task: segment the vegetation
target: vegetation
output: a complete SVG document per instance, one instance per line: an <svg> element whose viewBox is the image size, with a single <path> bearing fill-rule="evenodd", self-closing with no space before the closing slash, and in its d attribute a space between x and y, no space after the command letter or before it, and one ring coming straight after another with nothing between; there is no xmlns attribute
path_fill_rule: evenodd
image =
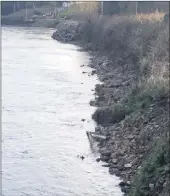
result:
<svg viewBox="0 0 170 196"><path fill-rule="evenodd" d="M105 1L107 2L103 2L103 13L106 15L123 14L128 14L145 13L150 13L156 11L156 10L161 11L167 11L168 9L168 2L158 2L152 1L149 2L145 1L133 2L127 1L123 2L115 1Z"/></svg>
<svg viewBox="0 0 170 196"><path fill-rule="evenodd" d="M78 3L80 2L75 3L68 7L68 9L60 13L60 16L63 17L70 17L78 15L78 17L83 15L87 17L89 17L93 14L91 13L97 13L99 8L99 2L91 1L93 2L82 2Z"/></svg>
<svg viewBox="0 0 170 196"><path fill-rule="evenodd" d="M153 150L150 154L147 159L139 170L135 177L133 186L132 186L130 191L129 196L141 196L154 195L156 194L156 190L154 190L154 187L149 187L149 183L151 186L151 181L154 186L156 183L159 184L160 188L162 188L164 183L166 183L166 178L161 178L162 175L166 175L166 171L167 173L169 170L169 139L166 137L163 138L163 139L156 141L154 145L153 146ZM166 177L167 177L168 180L168 174Z"/></svg>
<svg viewBox="0 0 170 196"><path fill-rule="evenodd" d="M122 106L124 105L119 104L115 105L112 109L112 107L100 108L93 114L92 118L99 124L105 125L108 124L112 124L118 122L119 122L124 119L127 114L127 110Z"/></svg>
<svg viewBox="0 0 170 196"><path fill-rule="evenodd" d="M84 15L85 19L76 31L77 35L76 39L90 44L91 48L92 49L107 53L112 61L112 65L115 66L122 67L123 72L127 69L133 70L135 74L135 87L131 88L129 94L117 103L109 106L97 109L92 118L99 124L105 125L123 122L123 120L135 121L134 116L137 114L147 113L151 105L158 106L161 102L168 103L169 99L169 32L168 15L165 15L166 6L161 9L160 3L154 2L105 2L103 6L103 16L99 16L99 11L101 14L101 4L97 2L85 2L87 3L74 4L67 10L61 14L61 16ZM142 166L138 173L136 173L136 177L133 183L129 196L156 196L155 187L149 187L149 183L153 184L160 183L162 188L165 181L159 182L160 177L165 180L165 173L167 176L167 166L169 159L169 137L165 136L166 131L163 127L157 139L151 138L153 145L148 147L147 156L146 160L143 160ZM157 131L152 128L152 134ZM142 13L148 11L152 13ZM160 111L155 115L160 115ZM144 126L142 120L141 127ZM143 119L148 121L148 119Z"/></svg>
<svg viewBox="0 0 170 196"><path fill-rule="evenodd" d="M155 103L168 98L169 94L169 35L168 24L164 22L164 13L155 12L151 14L141 14L133 16L120 16L108 18L103 17L101 20L96 20L96 18L92 18L91 23L86 23L81 33L81 39L92 43L95 48L101 49L106 51L107 50L109 54L114 54L114 63L123 66L128 64L133 69L135 69L138 76L138 82L137 86L133 89L131 94L122 103L128 112L134 111L138 108L147 108L148 104Z"/></svg>
<svg viewBox="0 0 170 196"><path fill-rule="evenodd" d="M152 13L121 16L104 16L100 17L96 15L91 15L90 20L87 20L83 27L80 29L79 38L85 42L89 42L93 49L107 52L114 66L121 66L123 70L130 69L135 71L136 77L135 86L125 98L116 104L110 106L97 109L92 118L99 124L104 125L118 123L127 123L127 121L135 122L135 118L142 115L143 120L140 125L145 130L145 126L142 124L145 119L148 124L150 108L157 108L158 112L153 114L158 117L161 114L160 111L164 111L165 115L161 117L161 125L158 124L159 130L155 130L154 126L151 122L150 129L153 131L146 130L147 134L150 135L150 142L146 141L147 147L140 170L136 174L136 176L132 184L129 196L155 196L159 194L167 187L168 187L167 182L169 170L168 164L169 162L169 137L167 137L167 121L165 116L168 112L167 104L169 101L169 33L168 14L156 11ZM162 193L163 196L167 195L168 191ZM157 137L152 137L154 133ZM129 126L133 126L132 122Z"/></svg>

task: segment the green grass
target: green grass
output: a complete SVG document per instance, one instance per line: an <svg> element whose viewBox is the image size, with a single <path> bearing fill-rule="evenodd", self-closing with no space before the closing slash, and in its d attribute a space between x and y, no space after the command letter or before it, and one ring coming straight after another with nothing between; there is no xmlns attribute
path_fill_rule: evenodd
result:
<svg viewBox="0 0 170 196"><path fill-rule="evenodd" d="M135 177L133 184L129 193L128 196L139 196L154 195L154 193L149 188L149 184L151 183L155 185L157 182L163 179L164 179L163 175L167 173L167 172L165 168L167 168L169 161L169 142L167 138L163 138L158 140L153 147L153 148L150 154L145 162L144 162L142 166L138 171Z"/></svg>
<svg viewBox="0 0 170 196"><path fill-rule="evenodd" d="M59 15L62 17L75 15L73 14L79 14L81 11L77 6L73 5L71 6L67 9L68 10L62 11Z"/></svg>

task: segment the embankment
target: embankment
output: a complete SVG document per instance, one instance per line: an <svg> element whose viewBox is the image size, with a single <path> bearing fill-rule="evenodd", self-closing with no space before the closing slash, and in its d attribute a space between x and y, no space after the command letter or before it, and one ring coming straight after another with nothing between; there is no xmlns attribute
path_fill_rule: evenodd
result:
<svg viewBox="0 0 170 196"><path fill-rule="evenodd" d="M100 158L96 160L106 162L109 169L110 174L115 174L122 178L123 182L120 185L125 194L129 196L157 196L155 195L165 196L169 195L169 136L169 25L163 13L148 14L135 16L122 16L110 18L103 17L99 19L94 17L93 19L83 23L71 22L66 21L57 25L57 30L52 37L59 41L76 43L82 46L86 50L92 53L93 56L89 65L97 70L91 74L97 74L99 78L103 83L100 85L96 85L95 92L95 99L89 104L98 106L98 108L92 117L98 124L96 128L95 132L107 136L107 139L99 143Z"/></svg>
<svg viewBox="0 0 170 196"><path fill-rule="evenodd" d="M38 11L39 11L37 15L37 13L35 10L30 8L26 10L24 9L22 9L11 14L5 15L1 17L1 24L4 25L18 26L35 27L40 27L55 28L58 23L60 19L58 18L53 18L42 16L44 15L51 11L49 7L45 8L39 8ZM27 14L27 21L26 18L26 12Z"/></svg>

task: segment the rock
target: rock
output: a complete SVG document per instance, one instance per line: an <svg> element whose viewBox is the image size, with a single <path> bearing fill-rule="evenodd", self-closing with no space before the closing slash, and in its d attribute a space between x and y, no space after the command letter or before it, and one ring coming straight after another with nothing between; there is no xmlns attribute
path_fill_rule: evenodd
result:
<svg viewBox="0 0 170 196"><path fill-rule="evenodd" d="M28 153L27 149L26 151L21 152L24 154L28 154Z"/></svg>
<svg viewBox="0 0 170 196"><path fill-rule="evenodd" d="M135 160L135 156L134 155L130 155L130 156L126 158L127 163L128 162L133 162L131 161Z"/></svg>
<svg viewBox="0 0 170 196"><path fill-rule="evenodd" d="M170 170L169 166L165 166L164 170L166 171L164 172L169 172Z"/></svg>
<svg viewBox="0 0 170 196"><path fill-rule="evenodd" d="M110 158L107 156L101 156L100 160L104 162L108 162Z"/></svg>
<svg viewBox="0 0 170 196"><path fill-rule="evenodd" d="M101 166L103 167L109 167L109 165L107 164L103 165Z"/></svg>
<svg viewBox="0 0 170 196"><path fill-rule="evenodd" d="M120 150L119 153L120 156L124 156L125 152L124 150Z"/></svg>
<svg viewBox="0 0 170 196"><path fill-rule="evenodd" d="M112 160L111 160L113 164L117 164L118 162L118 160L113 158Z"/></svg>
<svg viewBox="0 0 170 196"><path fill-rule="evenodd" d="M139 166L138 169L139 170L143 167Z"/></svg>
<svg viewBox="0 0 170 196"><path fill-rule="evenodd" d="M123 166L126 168L131 168L132 166L132 164L130 163L128 163Z"/></svg>
<svg viewBox="0 0 170 196"><path fill-rule="evenodd" d="M84 67L86 65L82 65L79 67Z"/></svg>
<svg viewBox="0 0 170 196"><path fill-rule="evenodd" d="M149 184L149 187L152 191L154 187L154 184Z"/></svg>
<svg viewBox="0 0 170 196"><path fill-rule="evenodd" d="M104 151L106 152L101 152L102 156L105 156L110 157L111 153L110 151Z"/></svg>
<svg viewBox="0 0 170 196"><path fill-rule="evenodd" d="M127 188L126 187L122 187L121 190L122 192L127 193Z"/></svg>
<svg viewBox="0 0 170 196"><path fill-rule="evenodd" d="M86 119L82 119L80 120L84 122L85 120Z"/></svg>
<svg viewBox="0 0 170 196"><path fill-rule="evenodd" d="M93 100L91 100L90 103L91 106L95 106L96 104L97 103Z"/></svg>
<svg viewBox="0 0 170 196"><path fill-rule="evenodd" d="M101 161L101 158L97 158L96 161L99 162Z"/></svg>
<svg viewBox="0 0 170 196"><path fill-rule="evenodd" d="M83 72L85 71L81 72L84 74L88 72Z"/></svg>
<svg viewBox="0 0 170 196"><path fill-rule="evenodd" d="M165 181L163 185L163 187L166 187L167 186L167 182Z"/></svg>
<svg viewBox="0 0 170 196"><path fill-rule="evenodd" d="M113 168L109 168L109 172L111 175L115 174L115 170L114 172Z"/></svg>
<svg viewBox="0 0 170 196"><path fill-rule="evenodd" d="M122 187L126 186L126 183L123 181L122 180L119 184L120 187Z"/></svg>
<svg viewBox="0 0 170 196"><path fill-rule="evenodd" d="M137 158L135 158L131 163L132 165L136 165L139 159Z"/></svg>
<svg viewBox="0 0 170 196"><path fill-rule="evenodd" d="M133 135L129 135L128 137L127 135L127 139L131 140L135 137Z"/></svg>
<svg viewBox="0 0 170 196"><path fill-rule="evenodd" d="M96 70L93 70L91 74L92 75L96 74Z"/></svg>

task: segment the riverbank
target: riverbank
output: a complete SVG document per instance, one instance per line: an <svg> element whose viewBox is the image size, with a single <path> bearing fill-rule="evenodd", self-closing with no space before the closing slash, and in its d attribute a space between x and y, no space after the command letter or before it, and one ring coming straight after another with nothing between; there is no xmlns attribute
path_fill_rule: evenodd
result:
<svg viewBox="0 0 170 196"><path fill-rule="evenodd" d="M35 27L43 27L52 28L56 28L56 26L59 22L61 19L62 18L49 16L47 15L52 12L53 7L48 5L49 6L36 8L36 10L32 8L24 9L19 10L13 13L7 15L3 15L1 18L1 24L4 25L18 26ZM27 18L26 16L27 13Z"/></svg>
<svg viewBox="0 0 170 196"><path fill-rule="evenodd" d="M103 18L89 22L81 23L64 21L57 26L57 30L52 36L52 38L63 42L70 42L82 46L84 50L88 51L92 56L89 66L95 69L92 74L97 74L99 79L103 83L100 85L96 85L95 92L95 99L89 103L98 107L92 117L97 122L96 133L107 136L107 140L100 141L99 145L100 157L96 160L106 162L110 173L119 176L123 181L120 185L125 194L131 196L154 196L158 195L165 196L169 194L169 169L168 165L169 161L169 135L168 131L169 127L169 81L168 76L169 54L169 44L168 24L164 19L164 14L156 13L152 15L144 15L129 17L116 17L111 20L107 18Z"/></svg>

